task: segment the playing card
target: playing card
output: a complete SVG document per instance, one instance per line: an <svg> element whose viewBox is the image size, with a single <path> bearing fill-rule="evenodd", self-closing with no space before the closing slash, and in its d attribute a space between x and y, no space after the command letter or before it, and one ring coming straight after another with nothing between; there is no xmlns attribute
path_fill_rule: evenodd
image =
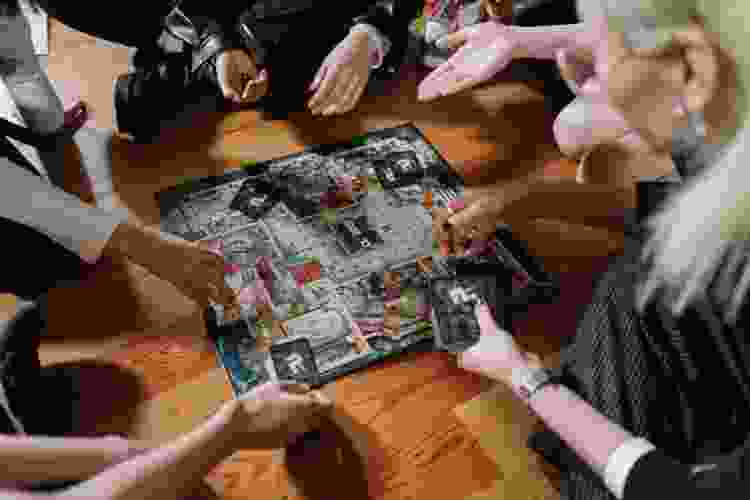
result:
<svg viewBox="0 0 750 500"><path fill-rule="evenodd" d="M334 228L337 240L342 249L349 254L355 254L363 250L369 249L384 242L383 240L375 229L372 228L366 216L360 215L350 218L346 218L342 220L337 219L334 224Z"/></svg>
<svg viewBox="0 0 750 500"><path fill-rule="evenodd" d="M401 151L388 154L381 158L375 159L373 162L376 174L382 186L386 189L395 189L420 183L424 173L416 154L410 151Z"/></svg>
<svg viewBox="0 0 750 500"><path fill-rule="evenodd" d="M461 352L473 346L480 338L479 324L474 312L475 306L483 301L480 296L478 282L465 280L458 277L440 277L432 279L431 286L431 301L433 309L434 319L433 333L435 337L438 348L454 353Z"/></svg>
<svg viewBox="0 0 750 500"><path fill-rule="evenodd" d="M218 353L231 381L236 393L242 394L263 383L278 380L267 352L259 351L253 324L236 323L232 328L222 328L222 334L217 340L216 344Z"/></svg>
<svg viewBox="0 0 750 500"><path fill-rule="evenodd" d="M278 378L282 381L292 381L307 384L314 386L318 385L318 371L313 351L309 340L304 338L296 339L276 344L271 347L271 355Z"/></svg>
<svg viewBox="0 0 750 500"><path fill-rule="evenodd" d="M245 181L228 207L234 210L238 210L253 220L258 220L270 210L279 201L279 193L272 183L267 180L260 178L250 178Z"/></svg>

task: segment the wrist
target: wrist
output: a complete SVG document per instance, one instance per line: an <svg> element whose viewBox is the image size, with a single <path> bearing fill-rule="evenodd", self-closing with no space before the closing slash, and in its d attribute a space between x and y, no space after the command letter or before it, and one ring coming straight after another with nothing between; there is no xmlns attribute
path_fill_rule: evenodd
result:
<svg viewBox="0 0 750 500"><path fill-rule="evenodd" d="M227 425L230 429L232 434L236 436L242 436L250 433L255 425L255 418L259 413L262 405L260 400L254 398L252 399L234 399L225 404L220 411L224 414L227 421Z"/></svg>
<svg viewBox="0 0 750 500"><path fill-rule="evenodd" d="M111 257L127 258L139 264L144 265L147 263L147 256L153 254L154 250L163 242L160 231L151 229L132 221L128 220L121 223L116 227L109 240L103 253Z"/></svg>
<svg viewBox="0 0 750 500"><path fill-rule="evenodd" d="M358 23L351 28L350 33L355 42L366 43L370 59L370 69L377 69L381 67L386 54L390 48L390 41L382 35L378 29L371 25L366 23Z"/></svg>

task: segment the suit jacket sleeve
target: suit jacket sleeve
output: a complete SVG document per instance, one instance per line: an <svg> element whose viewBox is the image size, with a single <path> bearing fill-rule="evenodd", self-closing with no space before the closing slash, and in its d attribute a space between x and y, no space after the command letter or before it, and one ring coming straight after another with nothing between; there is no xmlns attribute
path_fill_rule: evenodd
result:
<svg viewBox="0 0 750 500"><path fill-rule="evenodd" d="M624 491L624 500L645 500L662 498L668 490L670 498L711 500L717 498L728 500L747 498L747 475L750 471L749 449L747 442L731 454L718 458L715 463L697 467L683 464L669 457L657 449L642 456L635 464L628 475Z"/></svg>
<svg viewBox="0 0 750 500"><path fill-rule="evenodd" d="M421 8L421 2L412 0L391 0L386 2L377 2L362 13L354 17L353 24L364 23L374 26L381 33L388 38L392 45L390 50L383 63L383 68L390 71L395 70L401 63L405 55L409 38L409 23L418 16Z"/></svg>

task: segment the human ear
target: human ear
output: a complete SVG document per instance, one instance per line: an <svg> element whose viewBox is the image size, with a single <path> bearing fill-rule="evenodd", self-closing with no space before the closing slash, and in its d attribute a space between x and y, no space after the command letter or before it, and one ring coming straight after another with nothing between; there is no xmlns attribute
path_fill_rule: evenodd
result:
<svg viewBox="0 0 750 500"><path fill-rule="evenodd" d="M677 51L681 54L686 70L682 102L687 112L703 112L710 101L715 97L720 85L719 57L717 46L702 26L694 21L691 26L671 32L670 49Z"/></svg>

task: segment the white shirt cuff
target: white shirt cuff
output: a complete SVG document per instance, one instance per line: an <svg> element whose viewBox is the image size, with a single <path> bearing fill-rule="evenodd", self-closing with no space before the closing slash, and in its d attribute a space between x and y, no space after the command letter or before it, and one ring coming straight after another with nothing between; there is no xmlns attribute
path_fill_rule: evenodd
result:
<svg viewBox="0 0 750 500"><path fill-rule="evenodd" d="M375 27L366 23L357 23L351 30L351 32L363 32L367 34L370 40L371 54L371 69L377 69L381 67L385 58L390 50L391 46L391 41Z"/></svg>
<svg viewBox="0 0 750 500"><path fill-rule="evenodd" d="M620 500L623 498L627 477L635 463L645 454L657 448L645 438L635 437L624 442L609 456L604 473L604 481L610 491Z"/></svg>
<svg viewBox="0 0 750 500"><path fill-rule="evenodd" d="M100 256L116 227L128 217L127 210L110 211L99 207L85 205L75 196L54 187L25 169L6 160L0 159L0 213L6 218L33 228L45 234L64 247L78 255L87 262L95 262Z"/></svg>

